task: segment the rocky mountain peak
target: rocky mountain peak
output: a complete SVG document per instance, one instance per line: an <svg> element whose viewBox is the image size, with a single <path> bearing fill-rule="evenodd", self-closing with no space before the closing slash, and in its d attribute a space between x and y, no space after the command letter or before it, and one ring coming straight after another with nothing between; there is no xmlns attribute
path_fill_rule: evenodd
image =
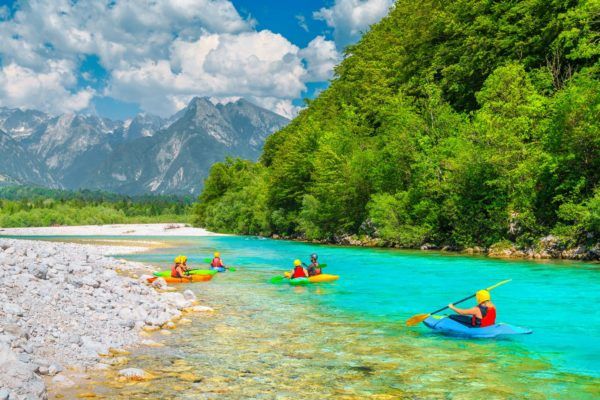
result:
<svg viewBox="0 0 600 400"><path fill-rule="evenodd" d="M53 117L39 111L0 108L0 129L6 131L0 141L0 179L23 183L32 183L76 189L80 188L101 189L128 194L155 193L197 193L201 188L203 180L212 164L229 156L256 159L267 136L288 123L287 119L242 99L232 103L216 105L207 97L194 97L188 106L167 119L142 112L128 121L115 121L97 116L68 113ZM2 158L8 160L7 152L19 155L2 164ZM37 160L28 164L17 161L23 159ZM17 165L24 170L17 172Z"/></svg>

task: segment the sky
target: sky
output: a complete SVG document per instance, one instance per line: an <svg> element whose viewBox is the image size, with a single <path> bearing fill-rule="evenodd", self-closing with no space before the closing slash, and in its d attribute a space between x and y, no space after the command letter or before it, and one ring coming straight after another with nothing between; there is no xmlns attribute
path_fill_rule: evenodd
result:
<svg viewBox="0 0 600 400"><path fill-rule="evenodd" d="M168 116L183 108L195 96L209 97L216 102L234 101L241 97L287 117L293 117L304 104L303 98L311 98L327 87L335 65L341 60L344 47L359 40L361 34L386 15L394 0L51 0L0 0L0 106L38 109L54 115L69 112L89 113L116 119L127 119L140 112Z"/></svg>

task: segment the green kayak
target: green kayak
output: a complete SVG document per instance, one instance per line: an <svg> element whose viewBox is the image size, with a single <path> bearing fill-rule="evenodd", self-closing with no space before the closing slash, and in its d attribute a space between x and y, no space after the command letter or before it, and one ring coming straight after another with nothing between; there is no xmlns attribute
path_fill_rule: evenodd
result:
<svg viewBox="0 0 600 400"><path fill-rule="evenodd" d="M187 272L191 275L213 275L217 273L218 272L214 270L200 269L193 269ZM170 277L171 275L171 271L169 270L164 270L166 271L162 271L154 272L153 275L159 277Z"/></svg>

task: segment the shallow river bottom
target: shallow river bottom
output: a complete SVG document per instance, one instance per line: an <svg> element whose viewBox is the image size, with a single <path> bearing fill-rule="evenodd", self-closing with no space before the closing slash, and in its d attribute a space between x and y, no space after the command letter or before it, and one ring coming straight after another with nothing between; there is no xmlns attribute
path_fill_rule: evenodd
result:
<svg viewBox="0 0 600 400"><path fill-rule="evenodd" d="M211 283L186 285L196 293L201 303L213 307L215 313L192 315L190 324L181 325L168 336L153 333L153 339L165 343L166 347L134 349L126 366L113 367L63 393L51 392L52 396L68 398L83 395L114 399L212 399L217 398L240 399L244 398L263 399L396 399L494 399L599 398L600 379L555 371L548 363L529 354L525 348L515 351L515 346L501 340L471 341L446 338L431 334L422 327L408 328L398 321L386 323L358 320L350 315L333 315L310 299L327 293L328 286L296 287L259 284L267 279L269 275L257 273L250 279L240 280L240 274L219 274ZM117 370L127 367L142 368L157 377L149 382L118 382L115 378ZM290 296L282 296L280 291L295 291L294 302L290 302Z"/></svg>

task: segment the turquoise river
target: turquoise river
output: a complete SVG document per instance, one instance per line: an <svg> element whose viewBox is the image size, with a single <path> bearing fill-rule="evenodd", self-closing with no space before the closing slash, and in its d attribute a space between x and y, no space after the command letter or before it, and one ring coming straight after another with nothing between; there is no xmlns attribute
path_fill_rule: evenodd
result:
<svg viewBox="0 0 600 400"><path fill-rule="evenodd" d="M219 249L226 264L238 267L237 271L219 274L210 282L181 286L195 291L201 303L215 308L214 314L192 316L169 335L152 334L166 346L157 348L137 347L128 358L127 366L143 368L157 377L149 382L124 383L115 381L110 371L78 386L75 391L104 398L133 399L161 398L176 399L250 398L257 399L397 399L600 399L600 265L557 261L511 261L436 252L406 251L325 246L249 237L215 237L156 239L170 246L123 257L166 267L176 254L187 254L191 266L205 265L201 261ZM535 333L501 340L466 340L435 335L424 326L406 327L404 321L413 314L429 312L507 278L513 281L491 292L498 311L498 320L533 329ZM336 283L299 287L269 284L269 278L291 267L294 257L307 261L311 252L318 252L320 261L328 264L325 272L342 276Z"/></svg>

